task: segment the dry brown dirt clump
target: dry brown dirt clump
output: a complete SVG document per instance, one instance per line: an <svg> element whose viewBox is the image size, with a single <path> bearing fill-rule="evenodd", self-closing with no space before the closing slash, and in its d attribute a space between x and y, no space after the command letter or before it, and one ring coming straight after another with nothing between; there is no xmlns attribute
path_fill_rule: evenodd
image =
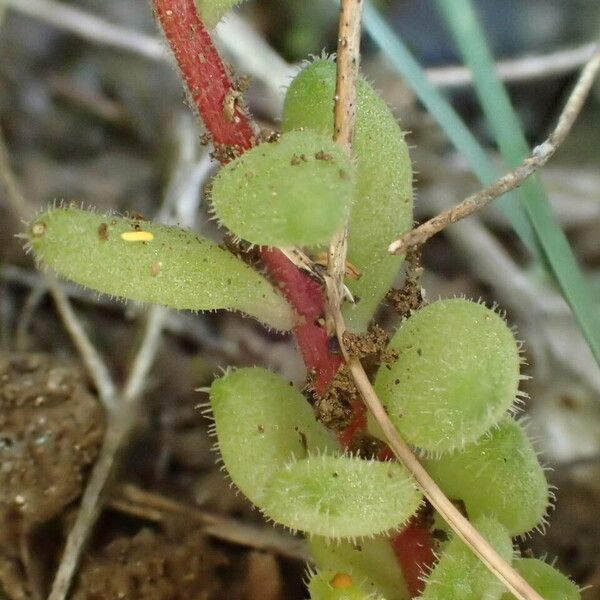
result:
<svg viewBox="0 0 600 600"><path fill-rule="evenodd" d="M86 470L95 460L104 432L104 414L96 399L90 392L80 371L67 363L39 354L0 354L0 553L13 556L18 553L19 541L38 525L49 521L61 513L65 507L80 495Z"/></svg>
<svg viewBox="0 0 600 600"><path fill-rule="evenodd" d="M134 537L120 537L108 544L102 551L86 558L72 600L214 600L225 596L214 570L225 563L222 555L209 547L201 533L197 531L181 536L171 538L144 528Z"/></svg>

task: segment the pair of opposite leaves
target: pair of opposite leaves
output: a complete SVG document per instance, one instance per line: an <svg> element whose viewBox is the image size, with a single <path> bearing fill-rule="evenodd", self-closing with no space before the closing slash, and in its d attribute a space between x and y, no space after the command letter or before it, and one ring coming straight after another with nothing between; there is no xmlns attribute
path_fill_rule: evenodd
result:
<svg viewBox="0 0 600 600"><path fill-rule="evenodd" d="M286 98L282 136L277 142L258 145L220 170L212 184L212 206L219 221L234 234L254 244L283 247L304 246L315 248L324 245L349 217L349 259L363 275L357 280L347 282L358 302L345 308L350 329L364 330L397 274L402 258L387 254L387 242L412 224L410 159L402 133L389 109L368 84L361 81L358 87L358 113L354 143L355 165L330 138L333 122L333 97L335 86L335 63L321 59L307 66L292 83ZM259 274L208 240L193 233L151 223L95 215L72 209L60 209L41 214L29 228L29 242L40 259L62 274L79 283L116 296L193 310L230 309L242 311L277 329L288 330L294 325L294 316L288 305ZM129 244L122 234L141 228L154 239Z"/></svg>

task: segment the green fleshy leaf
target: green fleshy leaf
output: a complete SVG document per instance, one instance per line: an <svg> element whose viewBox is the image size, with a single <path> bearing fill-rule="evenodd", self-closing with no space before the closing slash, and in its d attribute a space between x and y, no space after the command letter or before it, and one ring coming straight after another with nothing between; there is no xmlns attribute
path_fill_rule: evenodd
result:
<svg viewBox="0 0 600 600"><path fill-rule="evenodd" d="M440 559L428 577L426 587L419 600L499 600L505 588L499 580L487 568L475 554L459 539L454 534L442 551ZM490 517L481 517L473 521L473 525L501 556L506 561L510 563L512 559L513 551L511 539L505 528Z"/></svg>
<svg viewBox="0 0 600 600"><path fill-rule="evenodd" d="M308 455L309 450L326 449L334 450L338 447L331 433L315 419L313 410L300 392L279 376L265 369L256 367L231 371L212 383L210 397L221 456L233 483L255 504L262 508L267 485L275 473L283 469L292 458L300 459Z"/></svg>
<svg viewBox="0 0 600 600"><path fill-rule="evenodd" d="M483 305L463 299L451 299L438 301L419 310L403 323L392 338L388 347L399 352L399 357L393 364L379 369L375 382L375 389L386 409L391 420L408 442L432 453L450 452L476 440L492 426L500 421L513 402L518 389L520 360L518 346L511 331L501 316Z"/></svg>
<svg viewBox="0 0 600 600"><path fill-rule="evenodd" d="M363 274L359 280L346 279L346 283L355 296L356 304L345 306L344 313L349 329L363 331L397 275L403 258L389 255L387 245L412 226L412 168L404 135L387 105L367 82L361 79L357 83L357 113L353 147L356 164L356 196L349 223L348 259ZM283 131L301 128L310 128L332 135L336 69L335 63L327 60L317 60L304 68L289 87L284 106Z"/></svg>
<svg viewBox="0 0 600 600"><path fill-rule="evenodd" d="M545 600L581 600L581 594L577 585L553 567L538 559L532 558L523 558L515 561L513 566L517 571ZM508 592L502 595L501 600L515 600L514 596Z"/></svg>
<svg viewBox="0 0 600 600"><path fill-rule="evenodd" d="M416 512L422 499L412 478L403 466L398 463L359 459L355 457L320 454L292 461L274 475L268 483L262 502L262 511L276 522L295 530L300 530L310 534L342 539L374 535L400 526Z"/></svg>
<svg viewBox="0 0 600 600"><path fill-rule="evenodd" d="M362 539L355 543L343 540L339 541L333 541L320 536L313 536L310 540L310 547L315 563L319 569L329 569L350 574L355 581L360 582L361 588L379 598L379 594L387 600L408 600L410 596L402 573L388 537L382 536L376 536Z"/></svg>
<svg viewBox="0 0 600 600"><path fill-rule="evenodd" d="M238 236L254 244L281 247L304 246L314 247L327 244L332 235L342 227L348 216L354 193L354 167L340 146L332 141L330 137L315 131L306 130L284 133L277 142L262 144L248 151L222 168L213 181L212 190L213 209L220 222Z"/></svg>
<svg viewBox="0 0 600 600"><path fill-rule="evenodd" d="M181 309L200 310L226 309L242 311L277 329L288 330L294 325L294 314L286 302L266 280L248 266L209 240L193 232L150 222L97 214L73 208L60 208L50 210L38 216L29 226L27 233L29 243L37 258L63 276L79 284L114 296ZM133 242L122 238L133 235Z"/></svg>
<svg viewBox="0 0 600 600"><path fill-rule="evenodd" d="M347 573L342 573L329 570L313 572L308 585L310 596L310 600L384 600L382 596L367 592L364 585L362 585Z"/></svg>
<svg viewBox="0 0 600 600"><path fill-rule="evenodd" d="M544 518L548 504L548 485L534 449L520 425L514 421L507 419L497 427L493 428L477 441L454 453L425 461L424 466L448 497L463 500L470 518L485 514L493 516L515 536L523 534L537 526Z"/></svg>

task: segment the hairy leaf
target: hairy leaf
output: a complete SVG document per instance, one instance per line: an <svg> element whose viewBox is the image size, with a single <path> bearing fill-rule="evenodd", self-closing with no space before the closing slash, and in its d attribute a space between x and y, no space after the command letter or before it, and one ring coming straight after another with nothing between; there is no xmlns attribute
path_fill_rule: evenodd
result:
<svg viewBox="0 0 600 600"><path fill-rule="evenodd" d="M521 535L537 526L544 518L548 504L548 485L534 449L520 425L512 420L508 419L489 431L477 441L456 452L425 461L425 467L448 497L463 500L470 518L485 514L493 516L508 529L512 536Z"/></svg>
<svg viewBox="0 0 600 600"><path fill-rule="evenodd" d="M294 457L298 459L305 457L310 449L335 449L336 445L332 435L323 425L317 422L312 409L300 392L279 376L265 369L256 367L231 371L212 383L210 397L221 456L233 483L254 503L262 508L266 486L276 472L282 469Z"/></svg>
<svg viewBox="0 0 600 600"><path fill-rule="evenodd" d="M213 181L212 190L213 208L220 222L238 236L255 244L280 247L324 245L343 224L347 218L354 194L354 167L342 149L327 136L319 132L304 130L283 134L278 141L262 144L246 152L221 169Z"/></svg>
<svg viewBox="0 0 600 600"><path fill-rule="evenodd" d="M193 232L145 221L98 214L73 208L51 209L38 216L29 226L27 233L29 243L37 258L65 277L77 283L114 296L182 309L200 310L229 309L244 312L277 329L288 330L294 325L294 316L290 307L266 280L248 266L209 240Z"/></svg>
<svg viewBox="0 0 600 600"><path fill-rule="evenodd" d="M348 259L363 274L359 280L346 279L347 284L355 296L356 304L345 308L345 315L349 329L364 330L387 291L392 285L401 265L402 257L388 255L387 248L390 242L412 226L412 170L404 135L387 105L367 82L360 79L357 88L357 118L352 151L356 159L357 189L349 224ZM285 101L283 124L284 131L302 128L310 128L332 135L336 69L335 63L327 60L317 60L304 68L289 87Z"/></svg>
<svg viewBox="0 0 600 600"><path fill-rule="evenodd" d="M400 357L388 368L380 368L375 381L375 388L395 426L409 442L432 453L448 452L475 441L493 425L499 422L512 404L518 389L520 360L518 347L513 335L501 316L483 305L463 299L451 299L436 302L419 310L403 323L391 340L388 349L397 351Z"/></svg>

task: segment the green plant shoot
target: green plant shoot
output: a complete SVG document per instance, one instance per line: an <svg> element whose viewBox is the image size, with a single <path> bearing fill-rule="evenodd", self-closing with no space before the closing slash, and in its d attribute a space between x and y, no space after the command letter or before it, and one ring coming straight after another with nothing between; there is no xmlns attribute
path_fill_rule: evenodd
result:
<svg viewBox="0 0 600 600"><path fill-rule="evenodd" d="M357 113L352 152L356 161L356 193L349 224L348 259L361 273L359 280L348 279L346 283L355 296L355 304L345 306L344 313L349 329L364 331L382 300L396 278L403 258L391 255L386 251L389 242L412 226L412 174L411 163L403 133L387 105L369 84L361 79L357 87ZM332 135L336 69L335 63L328 60L317 60L304 68L289 87L285 101L283 123L284 131L302 128L309 128Z"/></svg>
<svg viewBox="0 0 600 600"><path fill-rule="evenodd" d="M304 130L283 134L278 141L262 144L248 151L222 168L213 181L212 188L213 209L220 223L241 238L255 244L280 247L305 246L313 247L327 244L332 235L341 228L348 216L354 192L354 166L341 148L327 136L319 132Z"/></svg>
<svg viewBox="0 0 600 600"><path fill-rule="evenodd" d="M236 310L253 316L270 327L281 330L288 330L294 325L295 317L290 307L265 279L241 261L209 240L193 232L145 221L98 214L73 208L56 208L43 213L31 222L27 231L27 239L37 258L63 276L79 284L117 297L158 304L178 309L203 310L223 309Z"/></svg>

